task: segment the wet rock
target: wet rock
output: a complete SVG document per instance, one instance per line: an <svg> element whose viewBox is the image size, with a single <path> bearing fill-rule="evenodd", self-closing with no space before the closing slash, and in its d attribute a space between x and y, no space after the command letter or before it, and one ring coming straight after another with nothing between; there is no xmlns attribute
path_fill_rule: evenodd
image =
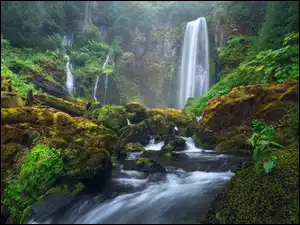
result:
<svg viewBox="0 0 300 225"><path fill-rule="evenodd" d="M153 160L149 160L145 158L140 158L135 161L128 161L124 162L124 166L123 169L128 170L136 170L140 172L154 173L159 172L166 172L166 170L164 167L157 163Z"/></svg>

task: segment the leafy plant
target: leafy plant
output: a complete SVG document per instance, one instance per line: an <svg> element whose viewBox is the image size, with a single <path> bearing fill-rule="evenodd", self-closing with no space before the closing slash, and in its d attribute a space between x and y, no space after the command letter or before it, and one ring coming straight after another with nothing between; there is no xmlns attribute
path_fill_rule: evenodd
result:
<svg viewBox="0 0 300 225"><path fill-rule="evenodd" d="M255 167L257 171L263 171L268 174L269 173L276 167L277 160L277 156L273 154L279 150L285 147L281 145L273 140L276 134L275 130L272 126L268 125L267 125L262 121L255 120L257 121L253 121L253 130L254 132L249 141L254 148L253 157L254 162L255 160Z"/></svg>
<svg viewBox="0 0 300 225"><path fill-rule="evenodd" d="M57 178L61 175L63 167L62 157L59 150L47 147L46 145L37 144L26 157L24 161L21 165L20 172L18 176L8 181L4 191L4 199L3 203L8 206L10 213L10 221L12 222L19 223L22 217L22 212L30 206L54 184Z"/></svg>

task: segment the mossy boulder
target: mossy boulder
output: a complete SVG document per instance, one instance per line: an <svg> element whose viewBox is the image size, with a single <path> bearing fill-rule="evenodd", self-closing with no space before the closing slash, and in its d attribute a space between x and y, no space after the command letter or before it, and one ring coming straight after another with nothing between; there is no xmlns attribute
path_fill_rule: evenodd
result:
<svg viewBox="0 0 300 225"><path fill-rule="evenodd" d="M168 153L174 151L181 151L185 150L186 146L185 140L183 138L179 137L174 137L169 141L165 141L165 145L162 148L163 152Z"/></svg>
<svg viewBox="0 0 300 225"><path fill-rule="evenodd" d="M150 123L157 124L154 127L156 126L160 131L161 129L160 133L166 133L165 129L167 125L172 127L172 132L175 133L175 128L176 126L178 130L180 135L188 136L192 136L194 134L197 122L195 117L189 115L185 112L186 111L169 108L157 108L153 109L148 109L146 110L147 116L147 118L150 118ZM151 125L150 127L149 125L150 129L151 130Z"/></svg>
<svg viewBox="0 0 300 225"><path fill-rule="evenodd" d="M271 174L259 173L252 167L245 168L237 172L231 179L229 189L220 193L215 199L206 213L201 220L201 224L242 224L246 223L253 224L299 224L299 142L288 145L284 150L276 152L278 163L274 171Z"/></svg>
<svg viewBox="0 0 300 225"><path fill-rule="evenodd" d="M123 127L127 125L127 118L126 113L123 106L113 106L105 105L99 110L98 123L102 124L111 129L117 132Z"/></svg>
<svg viewBox="0 0 300 225"><path fill-rule="evenodd" d="M144 122L140 122L140 123L132 125L128 125L122 128L119 132L119 144L120 148L124 148L124 146L128 143L132 142L135 143L139 143L143 145L144 146L148 144L150 140L150 136L148 134L147 128Z"/></svg>
<svg viewBox="0 0 300 225"><path fill-rule="evenodd" d="M139 143L127 143L125 146L125 152L141 152L145 150L144 146Z"/></svg>
<svg viewBox="0 0 300 225"><path fill-rule="evenodd" d="M12 92L1 91L1 108L11 108L20 107L24 106L24 102L22 98L16 93Z"/></svg>
<svg viewBox="0 0 300 225"><path fill-rule="evenodd" d="M269 124L274 124L287 114L289 110L299 103L299 94L298 90L299 86L299 81L287 81L281 84L275 84L241 86L233 88L229 94L211 99L206 106L202 114L202 118L198 123L196 131L196 136L197 142L201 147L212 148L216 147L219 143L237 136L246 141L250 136L252 132L251 129L252 119L263 119Z"/></svg>
<svg viewBox="0 0 300 225"><path fill-rule="evenodd" d="M129 115L131 123L138 123L142 121L146 118L146 108L139 103L135 102L128 102L124 107L127 114Z"/></svg>
<svg viewBox="0 0 300 225"><path fill-rule="evenodd" d="M137 160L133 161L125 161L124 164L124 169L127 170L136 170L142 172L151 173L162 172L166 172L166 169L162 166L154 161L155 160L151 160L144 158L138 158Z"/></svg>

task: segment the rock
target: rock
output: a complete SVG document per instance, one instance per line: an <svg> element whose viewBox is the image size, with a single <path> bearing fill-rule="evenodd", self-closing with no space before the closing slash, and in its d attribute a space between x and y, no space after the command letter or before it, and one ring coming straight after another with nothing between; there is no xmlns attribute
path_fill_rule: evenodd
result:
<svg viewBox="0 0 300 225"><path fill-rule="evenodd" d="M133 125L132 126L128 125L122 128L119 133L120 145L120 147L125 146L126 143L133 142L137 142L143 145L144 146L148 144L150 140L150 138L149 136L144 122L140 122L140 123Z"/></svg>
<svg viewBox="0 0 300 225"><path fill-rule="evenodd" d="M125 146L125 152L141 152L145 150L144 146L139 143L127 143Z"/></svg>
<svg viewBox="0 0 300 225"><path fill-rule="evenodd" d="M179 137L177 137L171 141L170 144L174 147L172 151L181 151L185 150L186 144L184 139Z"/></svg>
<svg viewBox="0 0 300 225"><path fill-rule="evenodd" d="M56 193L52 193L46 196L42 199L34 204L33 203L32 210L32 216L30 217L28 221L30 221L30 219L34 219L34 221L38 222L43 221L48 217L52 215L56 212L65 207L69 204L74 200L74 196L68 193L62 193L58 192Z"/></svg>
<svg viewBox="0 0 300 225"><path fill-rule="evenodd" d="M9 87L10 85L9 79L8 81L5 77L1 76L1 94L2 92L3 91L10 92L11 87Z"/></svg>
<svg viewBox="0 0 300 225"><path fill-rule="evenodd" d="M129 170L136 170L140 172L152 173L161 172L166 172L166 169L162 166L154 161L155 160L149 160L144 158L140 158L135 161L128 161L124 162L124 168L122 169Z"/></svg>
<svg viewBox="0 0 300 225"><path fill-rule="evenodd" d="M144 107L140 104L136 102L130 102L125 105L125 110L126 112L131 114L130 120L132 124L138 123L142 121L146 118L146 108Z"/></svg>
<svg viewBox="0 0 300 225"><path fill-rule="evenodd" d="M77 103L77 104L66 100L61 98L57 98L52 96L46 95L35 95L34 98L35 102L38 102L48 106L69 114L72 116L83 116L85 110L84 107Z"/></svg>
<svg viewBox="0 0 300 225"><path fill-rule="evenodd" d="M288 110L298 104L298 94L297 90L299 86L299 81L287 81L281 84L269 85L254 85L235 87L228 94L211 99L208 103L203 112L202 119L198 122L198 126L196 132L196 143L202 147L210 149L215 147L223 141L227 141L222 146L228 145L229 140L233 138L240 140L237 142L243 149L247 148L247 144L242 144L242 139L246 143L252 133L251 125L253 119L263 119L269 124L275 123L288 113ZM221 146L219 146L219 150L221 150Z"/></svg>
<svg viewBox="0 0 300 225"><path fill-rule="evenodd" d="M41 88L43 91L49 94L59 98L65 97L69 95L66 89L57 83L56 83L53 81L48 80L48 79L41 75L34 75L31 82L35 85L37 89Z"/></svg>
<svg viewBox="0 0 300 225"><path fill-rule="evenodd" d="M12 108L21 107L25 105L23 100L17 93L11 92L1 91L1 108Z"/></svg>
<svg viewBox="0 0 300 225"><path fill-rule="evenodd" d="M125 112L124 107L120 106L111 106L105 105L99 110L98 123L102 124L111 129L117 132L123 127L127 125L127 117Z"/></svg>
<svg viewBox="0 0 300 225"><path fill-rule="evenodd" d="M179 129L179 133L180 135L184 134L184 136L191 136L194 134L197 122L195 118L191 116L190 116L185 112L182 110L173 109L169 108L156 108L154 109L148 109L146 110L147 116L149 119L147 119L147 126L152 133L161 135L166 134L175 134L175 126Z"/></svg>

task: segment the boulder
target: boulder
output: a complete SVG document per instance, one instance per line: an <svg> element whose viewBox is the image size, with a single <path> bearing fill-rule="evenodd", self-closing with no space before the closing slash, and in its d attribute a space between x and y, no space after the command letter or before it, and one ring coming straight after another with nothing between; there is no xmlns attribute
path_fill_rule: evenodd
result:
<svg viewBox="0 0 300 225"><path fill-rule="evenodd" d="M220 150L227 145L231 148L228 142L231 138L239 139L238 144L245 142L249 139L252 132L251 128L253 119L263 119L269 124L273 124L279 121L282 117L286 115L291 108L298 104L299 98L299 94L298 90L299 86L299 81L287 81L281 84L254 85L235 87L228 94L211 99L203 111L202 118L198 123L196 134L196 143L202 147L210 149L215 147L222 142L227 141L223 145L223 147L219 146ZM242 144L243 149L248 147L244 144Z"/></svg>
<svg viewBox="0 0 300 225"><path fill-rule="evenodd" d="M146 108L144 107L140 104L136 102L128 102L124 107L127 114L130 115L129 118L131 123L135 124L140 122L144 120L145 119L147 115L146 114Z"/></svg>
<svg viewBox="0 0 300 225"><path fill-rule="evenodd" d="M123 127L127 125L127 117L125 112L124 107L120 106L113 106L105 105L99 110L98 123L101 124L102 124L111 129L117 132Z"/></svg>
<svg viewBox="0 0 300 225"><path fill-rule="evenodd" d="M150 135L149 137L148 132L146 126L144 122L140 122L140 123L133 125L128 125L122 128L119 132L119 144L121 148L127 144L127 143L132 142L136 143L136 142L141 144L144 146L148 144L150 140Z"/></svg>
<svg viewBox="0 0 300 225"><path fill-rule="evenodd" d="M139 143L127 143L125 146L125 152L141 152L145 150L144 146Z"/></svg>
<svg viewBox="0 0 300 225"><path fill-rule="evenodd" d="M135 161L128 161L124 162L124 168L122 169L129 170L136 170L140 172L152 173L161 172L166 172L166 170L164 167L157 163L153 160L149 160L145 158L140 158Z"/></svg>
<svg viewBox="0 0 300 225"><path fill-rule="evenodd" d="M22 98L16 93L12 92L1 91L1 108L13 108L20 107L24 106L24 102Z"/></svg>

